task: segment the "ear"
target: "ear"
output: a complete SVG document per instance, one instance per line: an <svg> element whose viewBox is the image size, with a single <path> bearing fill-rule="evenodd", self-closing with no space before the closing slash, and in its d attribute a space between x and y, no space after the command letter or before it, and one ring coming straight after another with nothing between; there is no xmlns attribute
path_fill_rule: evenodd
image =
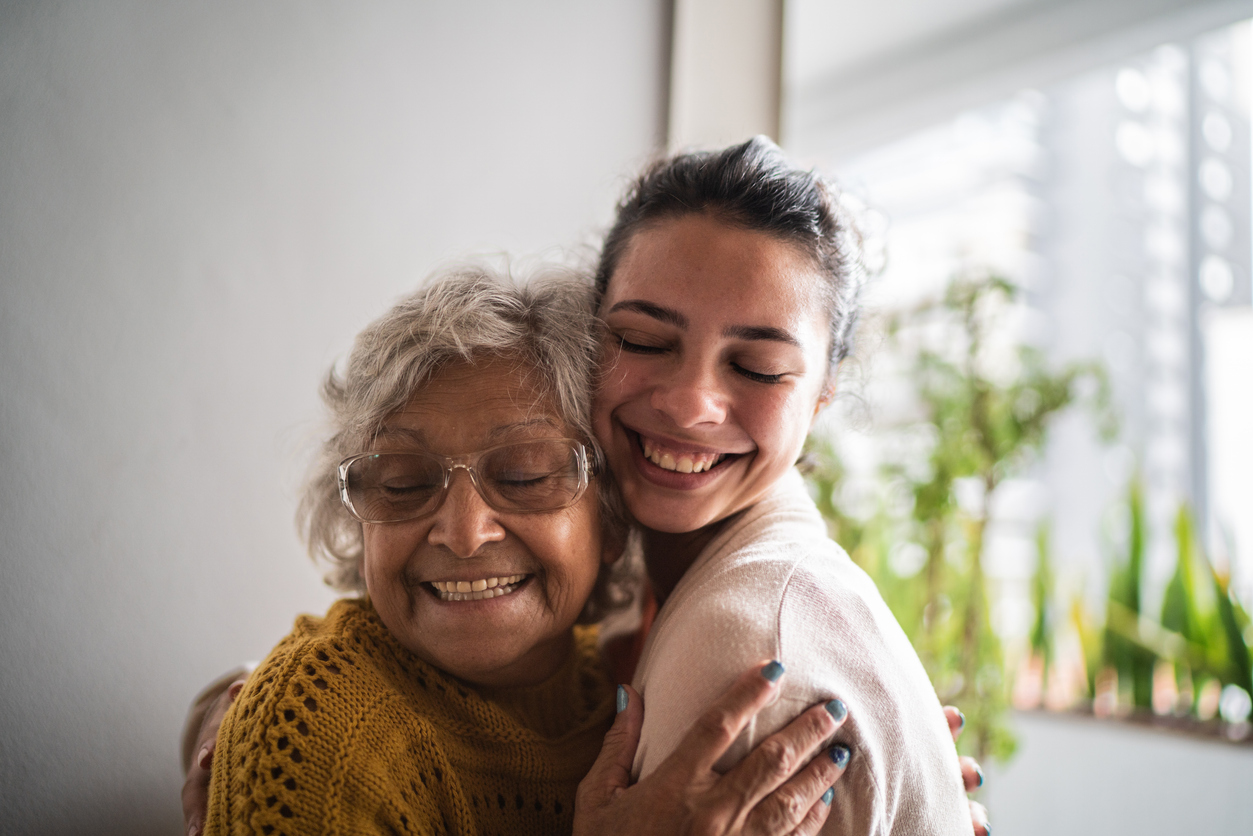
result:
<svg viewBox="0 0 1253 836"><path fill-rule="evenodd" d="M817 415L834 400L837 389L837 382L834 375L831 380L824 385L815 404L812 418L816 419Z"/></svg>
<svg viewBox="0 0 1253 836"><path fill-rule="evenodd" d="M601 562L605 565L611 565L620 559L625 552L626 546L626 539L628 535L625 531L621 537L602 537Z"/></svg>

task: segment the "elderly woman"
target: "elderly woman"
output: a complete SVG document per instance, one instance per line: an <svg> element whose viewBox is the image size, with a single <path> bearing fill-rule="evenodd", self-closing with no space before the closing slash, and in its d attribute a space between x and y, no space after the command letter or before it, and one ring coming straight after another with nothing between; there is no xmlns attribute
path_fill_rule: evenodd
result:
<svg viewBox="0 0 1253 836"><path fill-rule="evenodd" d="M589 395L598 350L586 285L552 278L523 288L485 274L459 273L445 278L399 304L359 335L345 373L329 375L324 392L335 427L306 491L300 511L311 550L333 561L333 583L360 596L336 602L323 618L302 617L242 687L218 734L206 828L208 833L562 833L573 828L576 788L594 762L615 713L615 694L598 661L596 628L583 626L613 603L612 566L621 552L625 530L590 432ZM808 759L838 727L843 712L817 706L781 734L772 750L792 752L781 765L764 753L721 778L711 768L756 710L772 699L781 668L772 662L743 676L656 776L616 795L634 817L668 831L814 833L822 825L845 755ZM637 704L624 728L638 734Z"/></svg>

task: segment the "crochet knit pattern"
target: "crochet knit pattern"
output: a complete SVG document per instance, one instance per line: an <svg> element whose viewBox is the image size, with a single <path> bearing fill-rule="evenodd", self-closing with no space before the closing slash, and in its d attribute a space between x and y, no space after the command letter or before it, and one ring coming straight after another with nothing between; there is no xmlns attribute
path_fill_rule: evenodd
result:
<svg viewBox="0 0 1253 836"><path fill-rule="evenodd" d="M328 834L548 834L571 833L575 790L597 755L613 716L613 692L596 653L596 628L575 628L575 653L552 678L534 687L490 690L471 686L420 660L393 640L368 600L340 600L321 618L304 616L255 671L223 721L214 760L206 834L265 834L269 836Z"/></svg>

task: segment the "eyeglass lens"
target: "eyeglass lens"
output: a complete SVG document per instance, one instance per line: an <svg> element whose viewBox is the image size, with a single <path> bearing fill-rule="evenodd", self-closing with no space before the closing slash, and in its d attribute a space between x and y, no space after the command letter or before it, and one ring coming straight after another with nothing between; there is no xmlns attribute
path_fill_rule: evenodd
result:
<svg viewBox="0 0 1253 836"><path fill-rule="evenodd" d="M578 453L572 443L561 441L538 441L498 448L485 453L473 467L480 495L495 509L507 511L533 511L554 510L568 505L578 494L581 484L581 471ZM444 490L444 462L434 457L418 453L379 453L356 460L347 468L346 479L349 497L356 513L366 520L382 522L413 519L432 512L439 506Z"/></svg>

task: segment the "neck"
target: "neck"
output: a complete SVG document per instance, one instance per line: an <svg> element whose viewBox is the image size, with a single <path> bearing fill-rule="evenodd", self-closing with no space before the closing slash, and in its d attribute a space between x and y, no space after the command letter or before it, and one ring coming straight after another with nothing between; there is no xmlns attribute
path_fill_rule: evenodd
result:
<svg viewBox="0 0 1253 836"><path fill-rule="evenodd" d="M683 576L693 564L710 541L732 521L740 516L742 511L692 532L672 533L642 529L642 541L644 561L656 600L659 606L667 599Z"/></svg>

